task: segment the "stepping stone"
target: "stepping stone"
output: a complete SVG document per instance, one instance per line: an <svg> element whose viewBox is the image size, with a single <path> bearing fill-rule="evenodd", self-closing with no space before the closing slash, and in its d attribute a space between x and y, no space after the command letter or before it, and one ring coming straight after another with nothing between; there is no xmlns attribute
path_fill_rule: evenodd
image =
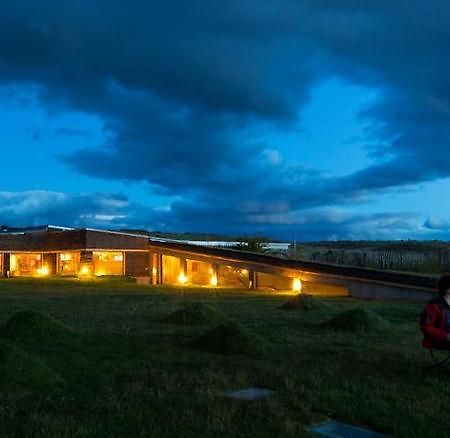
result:
<svg viewBox="0 0 450 438"><path fill-rule="evenodd" d="M249 401L261 398L268 397L276 393L275 391L263 388L253 387L241 390L237 391L232 391L225 393L225 397L233 399L244 400Z"/></svg>
<svg viewBox="0 0 450 438"><path fill-rule="evenodd" d="M329 421L322 424L311 427L309 431L319 436L333 438L384 438L388 436L386 435L380 434L370 430L358 427L335 421Z"/></svg>

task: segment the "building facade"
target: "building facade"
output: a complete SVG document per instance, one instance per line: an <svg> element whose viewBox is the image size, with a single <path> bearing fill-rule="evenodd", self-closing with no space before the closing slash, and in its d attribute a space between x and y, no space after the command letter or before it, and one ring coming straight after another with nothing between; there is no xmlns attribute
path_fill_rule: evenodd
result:
<svg viewBox="0 0 450 438"><path fill-rule="evenodd" d="M290 290L318 295L351 296L370 298L392 298L425 300L434 294L436 277L300 261L223 248L204 247L187 243L153 240L145 235L93 229L78 229L50 226L27 228L0 228L0 274L4 277L45 277L49 276L72 277L133 276L141 283L150 284L190 285L212 287L227 287L272 290Z"/></svg>

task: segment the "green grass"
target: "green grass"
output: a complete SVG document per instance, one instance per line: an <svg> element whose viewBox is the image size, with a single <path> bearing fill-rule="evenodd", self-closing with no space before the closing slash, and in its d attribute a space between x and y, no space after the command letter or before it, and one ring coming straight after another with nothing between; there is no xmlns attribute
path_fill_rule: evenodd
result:
<svg viewBox="0 0 450 438"><path fill-rule="evenodd" d="M288 300L279 307L281 310L292 311L312 311L316 310L329 308L329 306L325 300L306 294L296 294L288 299Z"/></svg>
<svg viewBox="0 0 450 438"><path fill-rule="evenodd" d="M191 326L194 325L205 325L214 326L227 320L227 318L222 313L218 311L211 305L200 302L194 302L185 305L171 313L162 319L162 322Z"/></svg>
<svg viewBox="0 0 450 438"><path fill-rule="evenodd" d="M369 427L388 434L407 437L446 436L450 427L450 417L446 414L450 401L450 378L441 371L422 375L422 370L430 363L427 353L421 349L417 323L422 304L346 299L320 299L327 304L309 312L283 312L278 308L289 299L288 295L263 292L213 289L138 286L130 281L109 279L95 281L0 279L0 393L0 436L67 437L115 436L196 437L238 436L271 437L308 436L306 429L309 425L331 418ZM165 324L162 318L193 302L204 304L235 322L242 331L263 340L269 347L265 354L215 353L194 348L192 344L212 329L211 324ZM332 329L322 324L356 307L386 323L368 331ZM223 398L224 392L257 386L274 389L278 393L269 399L246 403Z"/></svg>
<svg viewBox="0 0 450 438"><path fill-rule="evenodd" d="M251 355L266 354L268 347L264 339L256 335L241 324L234 322L225 322L209 330L204 334L195 339L191 344L195 348L202 350L228 355L237 354Z"/></svg>
<svg viewBox="0 0 450 438"><path fill-rule="evenodd" d="M389 327L387 321L371 310L361 307L357 307L352 309L349 309L333 317L322 324L322 327L332 330L349 332L354 333L386 331Z"/></svg>

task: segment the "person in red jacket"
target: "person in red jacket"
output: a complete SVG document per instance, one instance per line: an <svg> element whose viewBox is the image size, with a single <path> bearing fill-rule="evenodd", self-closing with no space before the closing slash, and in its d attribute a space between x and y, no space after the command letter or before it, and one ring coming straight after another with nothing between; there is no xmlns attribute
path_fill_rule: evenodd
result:
<svg viewBox="0 0 450 438"><path fill-rule="evenodd" d="M438 282L438 297L428 302L421 314L420 321L420 328L424 335L422 343L424 348L442 350L450 350L450 275L443 275Z"/></svg>

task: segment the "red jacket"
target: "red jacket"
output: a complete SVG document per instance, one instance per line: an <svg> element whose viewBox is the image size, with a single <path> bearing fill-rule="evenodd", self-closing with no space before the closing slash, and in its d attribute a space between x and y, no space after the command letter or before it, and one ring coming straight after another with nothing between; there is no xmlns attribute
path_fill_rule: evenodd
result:
<svg viewBox="0 0 450 438"><path fill-rule="evenodd" d="M447 339L447 334L450 333L450 307L446 301L441 297L439 297L430 301L425 307L420 318L420 328L424 335L424 338L422 344L424 348L433 349L450 349L450 343Z"/></svg>

